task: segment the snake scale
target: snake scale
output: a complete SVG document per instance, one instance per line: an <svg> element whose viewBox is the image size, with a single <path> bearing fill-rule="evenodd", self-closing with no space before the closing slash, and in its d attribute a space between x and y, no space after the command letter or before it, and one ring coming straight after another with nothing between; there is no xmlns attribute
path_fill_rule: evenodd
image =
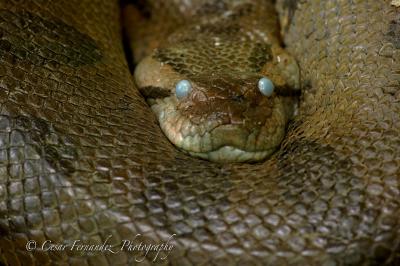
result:
<svg viewBox="0 0 400 266"><path fill-rule="evenodd" d="M27 241L65 243L78 239L90 243L101 243L107 240L116 245L139 234L148 241L161 242L173 235L174 248L165 259L155 263L170 265L395 265L400 262L400 186L400 104L400 17L398 8L383 0L340 0L324 1L302 0L278 0L277 4L287 51L296 58L302 72L302 91L298 114L290 124L280 147L268 160L254 164L220 164L193 158L177 150L163 135L154 115L135 86L124 51L121 28L121 7L119 1L91 0L59 0L50 2L41 0L0 0L0 261L7 265L136 265L135 256L126 251L115 254L98 252L26 250ZM166 32L192 9L194 1L170 0L161 5L144 6L145 14L151 17L161 7L163 11L157 16L164 21L155 32ZM153 263L150 255L141 264L148 265ZM145 47L154 48L149 40L144 39Z"/></svg>

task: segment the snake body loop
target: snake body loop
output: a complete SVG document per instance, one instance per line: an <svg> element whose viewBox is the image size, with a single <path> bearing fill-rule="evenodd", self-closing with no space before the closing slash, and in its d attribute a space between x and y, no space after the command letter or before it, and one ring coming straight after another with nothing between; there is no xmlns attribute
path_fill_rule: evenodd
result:
<svg viewBox="0 0 400 266"><path fill-rule="evenodd" d="M279 148L269 159L255 164L219 164L194 158L176 149L164 136L153 113L136 87L125 56L121 30L121 8L118 1L92 0L61 0L50 3L37 0L3 1L0 5L0 260L7 265L134 265L143 257L124 249L117 253L89 252L68 249L56 251L27 250L27 243L34 240L40 248L45 241L69 245L75 240L100 244L106 242L117 249L124 240L142 240L147 243L163 243L172 236L173 249L160 264L179 265L378 265L399 263L400 172L399 65L400 55L399 10L387 0L344 0L336 1L278 0L276 4L287 50L296 60L301 70L301 94L298 116L291 122ZM127 4L122 15L126 23L138 26L125 28L127 36L145 36L134 40L138 49L133 51L135 59L141 60L160 44L154 39L165 40L200 7L207 18L225 11L230 1L172 1L137 1L137 17L126 14L135 11ZM149 28L140 26L150 21L156 37L144 34ZM144 259L144 265L153 263L155 253L151 252ZM244 14L258 2L249 2ZM153 68L149 68L149 77L157 75ZM164 94L156 89L151 94Z"/></svg>

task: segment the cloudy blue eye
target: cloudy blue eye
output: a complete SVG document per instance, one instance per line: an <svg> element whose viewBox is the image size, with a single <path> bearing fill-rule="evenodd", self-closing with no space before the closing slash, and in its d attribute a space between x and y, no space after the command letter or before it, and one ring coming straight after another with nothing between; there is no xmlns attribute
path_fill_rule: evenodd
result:
<svg viewBox="0 0 400 266"><path fill-rule="evenodd" d="M192 87L191 83L187 80L180 80L176 85L175 89L176 95L178 99L181 99L187 96L191 90L192 88Z"/></svg>
<svg viewBox="0 0 400 266"><path fill-rule="evenodd" d="M271 80L265 77L264 77L260 79L258 83L258 87L261 93L266 96L271 96L274 90L274 85Z"/></svg>

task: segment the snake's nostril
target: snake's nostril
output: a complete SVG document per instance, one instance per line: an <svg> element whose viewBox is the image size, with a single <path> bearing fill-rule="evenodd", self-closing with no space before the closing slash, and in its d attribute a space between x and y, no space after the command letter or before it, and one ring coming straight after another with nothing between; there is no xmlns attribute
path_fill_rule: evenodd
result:
<svg viewBox="0 0 400 266"><path fill-rule="evenodd" d="M239 102L243 102L245 99L243 95L235 95L230 98L234 101Z"/></svg>

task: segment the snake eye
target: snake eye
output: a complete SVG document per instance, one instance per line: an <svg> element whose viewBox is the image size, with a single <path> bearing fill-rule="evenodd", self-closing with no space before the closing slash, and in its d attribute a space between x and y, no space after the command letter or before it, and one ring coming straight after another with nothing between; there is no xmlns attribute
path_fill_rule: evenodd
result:
<svg viewBox="0 0 400 266"><path fill-rule="evenodd" d="M191 83L187 80L181 80L176 84L175 91L176 95L178 99L183 99L181 98L187 97L192 88L192 87Z"/></svg>
<svg viewBox="0 0 400 266"><path fill-rule="evenodd" d="M262 77L258 82L258 87L261 93L266 96L271 96L274 90L274 85L271 80L265 77Z"/></svg>

